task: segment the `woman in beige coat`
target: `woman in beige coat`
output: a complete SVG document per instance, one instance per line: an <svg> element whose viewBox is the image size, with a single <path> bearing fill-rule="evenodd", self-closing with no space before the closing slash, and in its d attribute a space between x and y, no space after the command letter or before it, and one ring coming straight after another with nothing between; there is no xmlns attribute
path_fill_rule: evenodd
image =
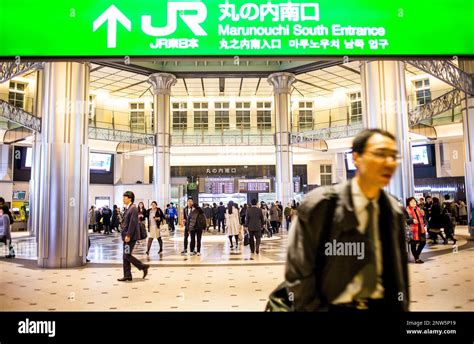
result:
<svg viewBox="0 0 474 344"><path fill-rule="evenodd" d="M230 245L231 250L234 246L233 245L232 237L235 237L236 247L237 250L238 246L238 238L240 230L240 218L239 211L234 206L234 202L230 201L228 204L225 216L225 218L227 226L228 236L230 241L231 247Z"/></svg>

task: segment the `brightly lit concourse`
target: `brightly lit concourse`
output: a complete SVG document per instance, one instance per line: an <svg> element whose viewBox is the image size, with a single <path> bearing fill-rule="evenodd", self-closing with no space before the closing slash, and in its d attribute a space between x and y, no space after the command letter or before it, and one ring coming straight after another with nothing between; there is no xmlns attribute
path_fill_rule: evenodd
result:
<svg viewBox="0 0 474 344"><path fill-rule="evenodd" d="M168 326L206 334L205 326L226 324L226 337L244 338L255 330L265 339L299 329L363 339L393 337L396 343L433 341L453 343L473 339L474 277L474 1L426 1L188 0L42 1L26 0L0 2L0 324L0 343L85 340L107 329L109 339L134 340L152 334L163 340Z"/></svg>

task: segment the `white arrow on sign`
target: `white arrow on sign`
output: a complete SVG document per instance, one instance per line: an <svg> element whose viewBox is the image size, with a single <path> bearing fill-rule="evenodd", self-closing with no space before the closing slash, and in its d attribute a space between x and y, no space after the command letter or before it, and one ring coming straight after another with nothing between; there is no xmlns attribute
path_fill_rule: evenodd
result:
<svg viewBox="0 0 474 344"><path fill-rule="evenodd" d="M108 9L95 20L93 24L93 30L94 32L100 27L107 21L107 48L116 48L116 40L117 22L119 22L129 31L131 31L131 23L129 19L119 10L112 4Z"/></svg>

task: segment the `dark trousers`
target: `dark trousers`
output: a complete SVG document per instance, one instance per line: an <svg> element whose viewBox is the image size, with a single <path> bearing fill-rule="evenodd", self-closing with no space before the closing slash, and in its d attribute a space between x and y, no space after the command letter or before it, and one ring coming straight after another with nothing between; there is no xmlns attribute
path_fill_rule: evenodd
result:
<svg viewBox="0 0 474 344"><path fill-rule="evenodd" d="M147 247L147 252L146 250L147 255L149 253L153 242L153 238L149 237L148 240ZM157 239L159 243L160 248L159 253L161 253L163 248L163 242L161 237L157 238Z"/></svg>
<svg viewBox="0 0 474 344"><path fill-rule="evenodd" d="M197 252L200 252L201 246L201 240L203 231L199 229L195 229L197 230L191 231L191 235L190 252L194 252L194 249L196 245L196 235L197 237Z"/></svg>
<svg viewBox="0 0 474 344"><path fill-rule="evenodd" d="M435 231L431 230L428 231L429 237L429 238L435 242L437 242L438 236L439 235L444 240L442 241L446 241L446 239L442 232L441 231L437 232L438 230L439 229L435 229Z"/></svg>
<svg viewBox="0 0 474 344"><path fill-rule="evenodd" d="M174 232L175 231L175 227L174 218L169 218L171 219L167 219L168 227L169 225L169 230Z"/></svg>
<svg viewBox="0 0 474 344"><path fill-rule="evenodd" d="M132 255L133 248L135 247L136 241L130 241L127 243L124 242L123 249L124 250L123 255L123 267L124 277L127 278L132 277L131 270L131 264L133 264L137 269L142 270L145 266L142 262L133 256Z"/></svg>
<svg viewBox="0 0 474 344"><path fill-rule="evenodd" d="M278 231L278 223L279 225L278 221L271 221L272 232L275 233L279 232Z"/></svg>
<svg viewBox="0 0 474 344"><path fill-rule="evenodd" d="M111 233L110 226L110 225L105 224L103 225L104 229L104 234L109 234Z"/></svg>
<svg viewBox="0 0 474 344"><path fill-rule="evenodd" d="M249 231L250 246L251 252L252 253L256 252L259 253L259 249L261 241L261 231L259 230L257 231ZM254 239L255 237L256 242L255 244Z"/></svg>
<svg viewBox="0 0 474 344"><path fill-rule="evenodd" d="M188 247L188 243L189 233L190 235L188 228L185 228L184 237L184 251L186 251Z"/></svg>
<svg viewBox="0 0 474 344"><path fill-rule="evenodd" d="M415 259L419 259L421 253L426 243L426 241L424 240L418 241L412 240L410 243L411 251Z"/></svg>
<svg viewBox="0 0 474 344"><path fill-rule="evenodd" d="M286 220L286 227L287 231L289 230L291 222L291 217L287 217Z"/></svg>
<svg viewBox="0 0 474 344"><path fill-rule="evenodd" d="M214 231L216 229L217 225L217 218L215 217L212 218L213 225Z"/></svg>
<svg viewBox="0 0 474 344"><path fill-rule="evenodd" d="M235 237L235 241L237 248L238 246L238 235L233 235L235 236L229 235L228 237L230 241L231 247L233 247L233 243L232 238Z"/></svg>
<svg viewBox="0 0 474 344"><path fill-rule="evenodd" d="M218 219L218 230L219 232L222 224L222 231L224 234L225 230L225 219Z"/></svg>

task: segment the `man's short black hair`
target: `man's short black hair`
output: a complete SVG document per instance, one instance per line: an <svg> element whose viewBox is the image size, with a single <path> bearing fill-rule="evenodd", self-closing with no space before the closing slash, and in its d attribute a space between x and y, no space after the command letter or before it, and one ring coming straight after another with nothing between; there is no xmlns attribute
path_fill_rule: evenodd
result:
<svg viewBox="0 0 474 344"><path fill-rule="evenodd" d="M221 205L223 205L223 202L218 203Z"/></svg>
<svg viewBox="0 0 474 344"><path fill-rule="evenodd" d="M131 198L131 203L134 203L135 197L134 193L131 191L127 191L122 195L129 198L130 200Z"/></svg>
<svg viewBox="0 0 474 344"><path fill-rule="evenodd" d="M380 129L364 129L357 134L353 141L352 148L352 152L359 153L357 154L362 154L364 151L368 141L373 135L378 134L385 136L395 141L396 141L396 139L394 135L387 131Z"/></svg>
<svg viewBox="0 0 474 344"><path fill-rule="evenodd" d="M256 204L257 206L257 200L256 199L252 199L251 201L251 205L255 206Z"/></svg>
<svg viewBox="0 0 474 344"><path fill-rule="evenodd" d="M193 198L192 197L188 197L187 201L188 199L188 201L191 200L193 201Z"/></svg>
<svg viewBox="0 0 474 344"><path fill-rule="evenodd" d="M0 197L0 203L5 203L5 199L2 197Z"/></svg>

